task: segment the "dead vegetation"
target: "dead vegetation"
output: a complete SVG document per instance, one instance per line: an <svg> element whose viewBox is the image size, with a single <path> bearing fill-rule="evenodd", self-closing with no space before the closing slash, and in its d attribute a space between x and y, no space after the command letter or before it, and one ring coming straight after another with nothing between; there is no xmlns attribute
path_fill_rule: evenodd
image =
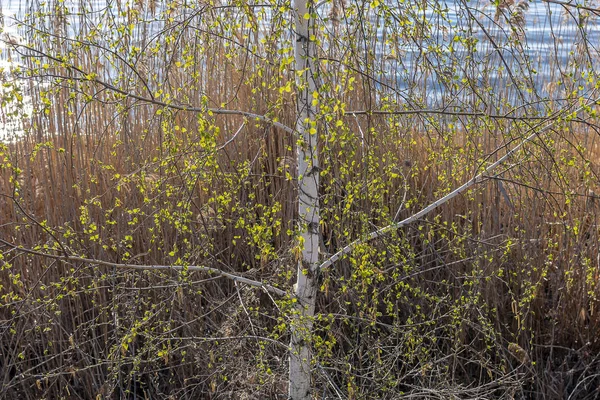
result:
<svg viewBox="0 0 600 400"><path fill-rule="evenodd" d="M28 87L34 108L24 135L0 148L0 398L49 398L285 398L290 300L202 272L155 270L138 271L72 261L69 256L100 260L113 264L208 266L291 291L297 258L295 137L270 123L218 110L244 110L295 127L294 73L284 61L289 38L274 10L271 28L259 28L260 10L230 7L225 18L219 5L151 2L117 3L127 22L113 20L115 36L106 38L93 16L82 16L78 41L64 40L70 27L56 19L49 38L34 33L41 26L24 25L32 45L12 47L11 54L29 55L17 77L41 84ZM367 35L359 37L352 4L336 1L331 12L338 38L322 33L323 91L319 92L323 258L371 231L411 215L467 181L533 131L551 125L484 182L412 225L365 245L322 274L313 341L315 398L537 398L541 399L594 398L600 385L598 283L600 269L598 220L600 209L598 121L591 107L573 116L579 97L559 98L544 112L526 102L523 112L508 113L508 105L494 102L514 95L516 85L501 88L483 113L477 103L491 81L475 84L471 78L449 82L441 113L428 113L418 89L406 99L404 90L384 80L382 60L366 50ZM412 68L413 85L427 85L436 73L430 57ZM396 45L423 38L424 27L386 26L387 33L397 28ZM522 28L527 10L521 3L497 7ZM242 21L234 28L224 25L229 19ZM592 81L583 94L595 95ZM386 58L397 67L401 56ZM133 31L116 29L133 23Z"/></svg>

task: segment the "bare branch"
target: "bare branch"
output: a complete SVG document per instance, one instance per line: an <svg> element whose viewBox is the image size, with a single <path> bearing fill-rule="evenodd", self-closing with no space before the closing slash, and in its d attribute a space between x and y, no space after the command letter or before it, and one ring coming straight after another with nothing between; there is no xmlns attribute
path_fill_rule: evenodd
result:
<svg viewBox="0 0 600 400"><path fill-rule="evenodd" d="M219 269L210 267L198 266L168 265L142 265L115 263L99 260L67 255L63 256L45 253L20 247L4 240L0 238L0 243L28 254L68 262L78 262L109 267L122 269L145 270L199 271L229 279L237 283L241 283L260 288L268 292L281 296L285 296L287 292L283 290L267 284L223 271Z"/></svg>

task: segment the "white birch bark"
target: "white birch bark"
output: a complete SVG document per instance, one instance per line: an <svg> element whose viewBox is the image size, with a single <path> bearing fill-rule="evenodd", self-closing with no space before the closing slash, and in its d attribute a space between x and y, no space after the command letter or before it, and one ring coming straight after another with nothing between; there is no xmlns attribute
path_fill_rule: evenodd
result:
<svg viewBox="0 0 600 400"><path fill-rule="evenodd" d="M310 15L310 0L294 0L296 37L295 48L295 61L297 85L297 120L296 127L299 137L297 148L298 165L299 215L300 232L303 248L301 258L298 263L297 279L295 292L297 299L296 313L292 319L289 367L289 400L310 400L312 391L311 382L311 346L309 338L312 330L317 290L316 274L319 266L318 258L320 226L318 191L319 181L319 173L315 114L317 105L313 101L313 94L316 90L315 75L317 70L314 37L314 19Z"/></svg>

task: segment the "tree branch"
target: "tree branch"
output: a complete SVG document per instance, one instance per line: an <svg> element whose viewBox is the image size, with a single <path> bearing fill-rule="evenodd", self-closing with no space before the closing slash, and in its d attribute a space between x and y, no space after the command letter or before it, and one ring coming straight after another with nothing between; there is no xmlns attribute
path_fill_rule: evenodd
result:
<svg viewBox="0 0 600 400"><path fill-rule="evenodd" d="M67 76L46 74L46 76L50 76L67 80L75 80L99 84L109 90L130 98L158 106L183 111L191 112L210 113L220 115L236 115L243 116L247 118L254 119L270 124L291 134L296 134L296 130L269 117L262 115L244 111L218 108L202 107L194 107L178 104L169 103L131 93L127 91L95 77L91 77L83 70L79 67L73 64L69 64L63 59L48 54L30 46L22 44L11 44L16 49L20 47L35 53L40 57L44 57L61 64L66 68L70 69L82 75L81 77L73 77ZM22 56L26 57L29 55L20 53Z"/></svg>
<svg viewBox="0 0 600 400"><path fill-rule="evenodd" d="M260 288L268 292L281 296L285 296L287 292L283 290L259 281L252 280L244 277L226 272L216 268L200 266L164 265L142 265L114 263L105 261L80 257L68 255L59 255L49 254L29 249L23 248L0 238L1 243L11 248L31 255L69 262L78 262L109 267L122 269L145 270L153 270L196 271L209 273L209 274L222 277L237 282Z"/></svg>
<svg viewBox="0 0 600 400"><path fill-rule="evenodd" d="M375 110L368 110L346 111L344 114L348 116L365 115L404 115L427 114L436 114L450 116L481 117L496 119L502 119L519 121L524 120L547 120L549 117L521 116L509 116L510 112L504 115L490 114L482 112L453 111L430 109L412 109L410 110L389 111Z"/></svg>
<svg viewBox="0 0 600 400"><path fill-rule="evenodd" d="M489 174L497 167L502 164L509 158L526 144L532 141L541 134L553 127L556 122L557 118L553 118L552 121L543 126L541 121L526 132L533 132L495 162L488 166L485 170L450 193L427 206L415 214L399 222L391 224L369 234L364 238L355 240L321 263L318 269L322 270L331 266L343 256L349 254L359 245L380 237L392 231L416 221L465 191L471 187L489 178ZM583 110L599 102L600 98L590 102L577 108L571 115L577 114Z"/></svg>

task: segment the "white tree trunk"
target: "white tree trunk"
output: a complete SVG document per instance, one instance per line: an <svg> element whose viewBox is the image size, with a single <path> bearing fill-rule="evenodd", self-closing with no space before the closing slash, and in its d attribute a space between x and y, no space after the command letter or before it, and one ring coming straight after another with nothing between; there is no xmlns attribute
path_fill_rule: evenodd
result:
<svg viewBox="0 0 600 400"><path fill-rule="evenodd" d="M296 313L292 319L289 367L289 399L294 400L310 400L312 391L311 382L311 345L309 339L312 330L317 290L317 281L320 225L318 192L319 176L316 123L315 118L317 104L313 95L316 91L315 75L317 71L316 49L314 39L314 19L310 15L312 2L308 0L294 0L296 37L295 48L295 63L297 75L297 102L298 110L296 128L300 136L297 147L299 196L299 220L303 249L301 258L298 263L297 279L295 292L298 300Z"/></svg>

